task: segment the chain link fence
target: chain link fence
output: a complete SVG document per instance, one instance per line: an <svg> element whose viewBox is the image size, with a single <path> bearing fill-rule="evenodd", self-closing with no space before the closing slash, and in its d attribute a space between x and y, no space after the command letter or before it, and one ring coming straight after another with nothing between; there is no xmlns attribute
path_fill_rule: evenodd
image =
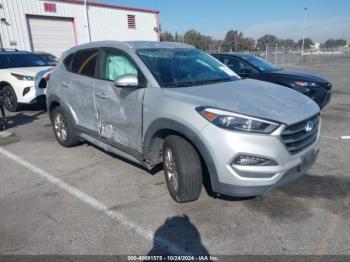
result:
<svg viewBox="0 0 350 262"><path fill-rule="evenodd" d="M342 58L350 58L350 47L335 48L321 49L305 49L303 53L301 49L292 49L289 47L274 45L276 46L267 46L266 49L267 50L255 52L244 52L246 53L255 55L264 59L273 64L279 65L296 64L318 64Z"/></svg>

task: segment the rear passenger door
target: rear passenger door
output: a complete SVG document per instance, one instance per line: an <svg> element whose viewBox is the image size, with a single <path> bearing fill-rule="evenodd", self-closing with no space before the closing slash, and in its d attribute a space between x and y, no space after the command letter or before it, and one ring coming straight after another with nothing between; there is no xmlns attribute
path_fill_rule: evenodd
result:
<svg viewBox="0 0 350 262"><path fill-rule="evenodd" d="M68 70L69 72L63 80L62 78L61 86L64 91L63 94L65 95L64 99L71 108L75 116L77 128L86 132L91 133L98 134L99 126L98 119L95 108L93 88L96 76L96 70L100 57L100 49L93 48L95 49L87 49L78 51L73 55L72 60L68 66Z"/></svg>
<svg viewBox="0 0 350 262"><path fill-rule="evenodd" d="M105 139L113 143L116 147L121 146L125 146L139 152L142 152L141 143L143 98L146 84L145 78L132 59L124 52L120 50L112 48L106 48L101 56L100 75L94 87L94 91L97 111L99 116L99 120L101 125L100 136ZM131 74L138 76L139 82L139 87L118 87L114 85L114 81L121 76Z"/></svg>

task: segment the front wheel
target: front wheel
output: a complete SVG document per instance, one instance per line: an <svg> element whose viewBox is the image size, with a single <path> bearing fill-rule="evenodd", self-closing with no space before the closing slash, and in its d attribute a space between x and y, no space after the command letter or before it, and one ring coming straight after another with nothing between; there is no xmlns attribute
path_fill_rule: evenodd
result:
<svg viewBox="0 0 350 262"><path fill-rule="evenodd" d="M183 203L193 201L198 199L200 195L202 187L202 170L200 158L195 148L185 139L179 136L171 135L165 139L163 147L163 162L165 177L168 189L171 196L176 202Z"/></svg>
<svg viewBox="0 0 350 262"><path fill-rule="evenodd" d="M11 112L17 112L20 108L20 106L17 100L17 97L12 87L8 85L6 86L3 87L4 96L3 94L4 105L7 110Z"/></svg>

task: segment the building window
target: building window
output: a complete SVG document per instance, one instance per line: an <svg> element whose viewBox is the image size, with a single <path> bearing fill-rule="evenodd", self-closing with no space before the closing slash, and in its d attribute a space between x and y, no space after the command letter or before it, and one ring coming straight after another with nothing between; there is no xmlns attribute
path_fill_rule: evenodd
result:
<svg viewBox="0 0 350 262"><path fill-rule="evenodd" d="M128 24L128 28L131 29L136 29L136 26L135 15L127 15Z"/></svg>

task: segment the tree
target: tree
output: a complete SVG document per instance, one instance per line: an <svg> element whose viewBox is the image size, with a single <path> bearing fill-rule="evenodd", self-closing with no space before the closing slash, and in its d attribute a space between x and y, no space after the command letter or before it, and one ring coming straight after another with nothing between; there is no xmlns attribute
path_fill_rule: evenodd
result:
<svg viewBox="0 0 350 262"><path fill-rule="evenodd" d="M194 46L199 49L206 50L210 50L212 39L211 37L204 35L203 35L195 30L193 29L191 29L184 34L184 42L193 46Z"/></svg>
<svg viewBox="0 0 350 262"><path fill-rule="evenodd" d="M347 40L343 39L336 39L336 47L343 47L347 45Z"/></svg>
<svg viewBox="0 0 350 262"><path fill-rule="evenodd" d="M279 39L278 41L278 45L285 47L287 47L293 49L294 46L296 46L296 42L295 44L294 40L290 39Z"/></svg>
<svg viewBox="0 0 350 262"><path fill-rule="evenodd" d="M255 47L255 40L252 38L248 38L244 37L243 33L236 30L230 30L226 33L222 46L224 51L236 51L234 52L253 50Z"/></svg>
<svg viewBox="0 0 350 262"><path fill-rule="evenodd" d="M174 40L176 42L184 42L184 35L179 34L176 32L175 31Z"/></svg>
<svg viewBox="0 0 350 262"><path fill-rule="evenodd" d="M224 40L212 39L211 48L213 50L220 52L222 51L222 47L223 41Z"/></svg>
<svg viewBox="0 0 350 262"><path fill-rule="evenodd" d="M313 40L309 39L311 38L305 38L304 41L304 49L310 49L312 44L313 46L314 44ZM302 41L303 43L302 39L300 39L297 44L298 46L298 47L302 48Z"/></svg>
<svg viewBox="0 0 350 262"><path fill-rule="evenodd" d="M258 39L257 42L257 48L260 50L264 50L266 49L266 45L275 45L279 41L277 37L273 35L269 34L265 34L265 35Z"/></svg>
<svg viewBox="0 0 350 262"><path fill-rule="evenodd" d="M172 35L173 34L167 31L165 31L161 33L160 36L160 41L174 41L174 36Z"/></svg>
<svg viewBox="0 0 350 262"><path fill-rule="evenodd" d="M322 46L326 48L332 48L345 46L347 45L347 41L344 39L330 39L326 40L324 44Z"/></svg>

